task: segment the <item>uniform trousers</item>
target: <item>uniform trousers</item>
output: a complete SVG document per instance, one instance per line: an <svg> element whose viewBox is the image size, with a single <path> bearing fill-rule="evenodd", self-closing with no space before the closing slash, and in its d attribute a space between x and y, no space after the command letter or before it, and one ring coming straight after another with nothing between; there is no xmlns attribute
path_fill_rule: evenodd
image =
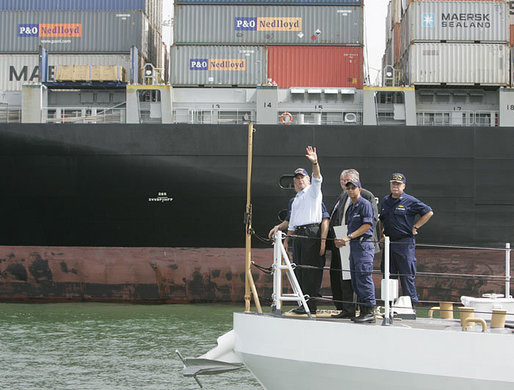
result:
<svg viewBox="0 0 514 390"><path fill-rule="evenodd" d="M304 295L308 295L312 298L320 296L320 290L322 279L325 256L320 256L320 226L308 226L308 227L296 229L294 234L302 237L293 237L293 256L294 262L298 265L303 265L312 266L318 268L303 268L299 267L295 268L295 274ZM310 310L316 310L316 300L311 298L308 303Z"/></svg>
<svg viewBox="0 0 514 390"><path fill-rule="evenodd" d="M406 237L398 240L391 240L390 249L390 268L391 278L397 279L399 274L400 282L402 290L402 295L410 296L412 302L417 304L418 298L415 283L416 268L415 247L415 239L412 237ZM383 273L384 256L383 255L381 268Z"/></svg>
<svg viewBox="0 0 514 390"><path fill-rule="evenodd" d="M375 289L372 277L374 254L375 247L372 241L370 239L361 241L359 239L350 241L350 259L351 279L353 288L356 294L359 305L374 307L376 305L375 294Z"/></svg>

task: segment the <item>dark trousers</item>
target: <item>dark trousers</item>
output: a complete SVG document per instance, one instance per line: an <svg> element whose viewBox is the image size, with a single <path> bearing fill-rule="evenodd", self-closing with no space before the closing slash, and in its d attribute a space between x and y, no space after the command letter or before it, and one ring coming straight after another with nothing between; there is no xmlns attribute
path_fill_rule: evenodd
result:
<svg viewBox="0 0 514 390"><path fill-rule="evenodd" d="M415 247L415 242L413 238L408 237L390 243L390 268L391 278L397 278L399 277L392 274L400 274L400 280L402 295L410 296L412 303L418 303L418 298L415 283L416 268ZM384 273L384 255L383 253L381 268Z"/></svg>
<svg viewBox="0 0 514 390"><path fill-rule="evenodd" d="M337 247L333 246L331 250L331 255L330 276L332 295L336 309L340 310L344 310L350 313L355 313L355 306L353 302L354 292L352 286L351 280L342 280L342 267L339 249Z"/></svg>
<svg viewBox="0 0 514 390"><path fill-rule="evenodd" d="M350 266L352 273L352 286L357 296L357 300L361 306L366 306L373 307L376 305L374 284L372 277L374 253L374 244L370 240L366 241L350 241Z"/></svg>
<svg viewBox="0 0 514 390"><path fill-rule="evenodd" d="M319 226L314 226L294 231L295 235L304 236L300 238L293 238L293 259L296 264L317 267L316 269L296 267L295 274L304 295L309 295L309 297L314 299L309 300L309 307L311 310L316 309L316 302L315 298L320 296L320 289L322 280L324 261L325 257L320 255L320 230Z"/></svg>

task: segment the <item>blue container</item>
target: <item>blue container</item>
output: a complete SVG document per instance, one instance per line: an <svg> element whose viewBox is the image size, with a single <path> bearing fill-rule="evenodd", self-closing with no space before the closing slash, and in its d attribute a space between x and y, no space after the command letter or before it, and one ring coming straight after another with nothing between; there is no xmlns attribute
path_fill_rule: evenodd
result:
<svg viewBox="0 0 514 390"><path fill-rule="evenodd" d="M0 11L17 10L86 10L101 10L105 11L122 10L141 10L145 11L146 9L144 0L2 0L0 3Z"/></svg>
<svg viewBox="0 0 514 390"><path fill-rule="evenodd" d="M283 5L281 6L290 5L357 5L361 5L361 0L175 0L175 5L186 5L190 4L205 5Z"/></svg>

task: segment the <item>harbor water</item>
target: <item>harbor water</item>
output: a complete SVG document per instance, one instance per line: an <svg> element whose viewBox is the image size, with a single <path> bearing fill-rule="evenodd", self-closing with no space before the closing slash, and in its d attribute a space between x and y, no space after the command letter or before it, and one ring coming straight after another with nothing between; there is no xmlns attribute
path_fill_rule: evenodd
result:
<svg viewBox="0 0 514 390"><path fill-rule="evenodd" d="M182 377L182 363L174 351L178 349L185 357L197 357L217 345L215 339L232 328L232 312L244 310L244 305L201 304L193 305L141 305L94 303L27 304L1 303L0 308L0 366L3 372L0 378L0 389L175 389L186 390L199 388L193 378ZM205 389L242 390L261 389L260 385L246 369L235 372L212 376L204 376L199 378Z"/></svg>

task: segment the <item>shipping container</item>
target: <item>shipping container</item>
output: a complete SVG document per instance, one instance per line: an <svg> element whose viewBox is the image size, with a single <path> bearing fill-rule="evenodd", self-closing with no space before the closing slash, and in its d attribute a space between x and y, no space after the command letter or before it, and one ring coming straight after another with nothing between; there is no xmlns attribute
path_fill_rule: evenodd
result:
<svg viewBox="0 0 514 390"><path fill-rule="evenodd" d="M505 3L493 2L460 1L456 2L450 1L418 1L410 5L402 21L404 51L411 42L447 41L497 43L505 43L509 41L507 7Z"/></svg>
<svg viewBox="0 0 514 390"><path fill-rule="evenodd" d="M412 3L423 2L427 0L401 0L404 4L405 8ZM470 2L488 2L493 1L499 3L505 3L505 0L470 0ZM447 1L456 2L460 2L463 0L430 0L433 1Z"/></svg>
<svg viewBox="0 0 514 390"><path fill-rule="evenodd" d="M407 8L407 4L405 0L392 0L392 22L393 24L400 23L402 19L403 14Z"/></svg>
<svg viewBox="0 0 514 390"><path fill-rule="evenodd" d="M253 86L266 84L266 48L262 46L172 46L170 54L171 85L176 86Z"/></svg>
<svg viewBox="0 0 514 390"><path fill-rule="evenodd" d="M174 40L175 44L220 44L235 45L239 44L264 45L349 45L360 46L363 42L363 16L362 7L340 6L223 6L179 5L175 7Z"/></svg>
<svg viewBox="0 0 514 390"><path fill-rule="evenodd" d="M39 56L36 54L30 55L8 54L10 55L0 55L0 90L5 91L21 91L23 84L33 84L38 83L39 71ZM58 67L64 65L113 65L122 66L128 75L130 72L130 55L48 55L49 70L48 75L48 81L55 81Z"/></svg>
<svg viewBox="0 0 514 390"><path fill-rule="evenodd" d="M144 10L153 3L142 0L2 0L0 3L0 11L5 10L22 10L26 11L33 10L51 10L55 11L68 10Z"/></svg>
<svg viewBox="0 0 514 390"><path fill-rule="evenodd" d="M392 20L393 14L393 10L392 5L393 7L393 1L391 0L388 4L386 16L385 28L386 32L386 42L391 38L390 35L392 30L393 24Z"/></svg>
<svg viewBox="0 0 514 390"><path fill-rule="evenodd" d="M292 5L361 5L361 0L175 0L175 4L179 5L183 4L218 5Z"/></svg>
<svg viewBox="0 0 514 390"><path fill-rule="evenodd" d="M79 12L67 11L7 11L0 13L0 53L37 53L40 44L51 53L128 53L132 45L138 47L143 56L148 58L149 24L147 19L142 11L125 11L121 13L112 11L83 11Z"/></svg>
<svg viewBox="0 0 514 390"><path fill-rule="evenodd" d="M386 66L393 66L394 64L394 58L393 54L392 41L387 41L385 49L384 54L382 58L382 69L385 69Z"/></svg>
<svg viewBox="0 0 514 390"><path fill-rule="evenodd" d="M349 87L362 88L363 82L363 49L359 47L322 47L300 46L268 46L268 70L267 77L280 88L301 87Z"/></svg>
<svg viewBox="0 0 514 390"><path fill-rule="evenodd" d="M473 85L478 84L482 85L505 86L509 84L509 71L510 53L508 44L479 44L457 43L416 43L409 46L409 50L404 54L403 69L403 78L411 85L436 85L440 84L455 85Z"/></svg>
<svg viewBox="0 0 514 390"><path fill-rule="evenodd" d="M513 45L514 45L514 25L511 24L509 27L510 27L510 44Z"/></svg>
<svg viewBox="0 0 514 390"><path fill-rule="evenodd" d="M400 60L402 53L402 42L401 25L402 24L398 23L394 25L393 32L393 39L394 59L394 64L398 63Z"/></svg>

